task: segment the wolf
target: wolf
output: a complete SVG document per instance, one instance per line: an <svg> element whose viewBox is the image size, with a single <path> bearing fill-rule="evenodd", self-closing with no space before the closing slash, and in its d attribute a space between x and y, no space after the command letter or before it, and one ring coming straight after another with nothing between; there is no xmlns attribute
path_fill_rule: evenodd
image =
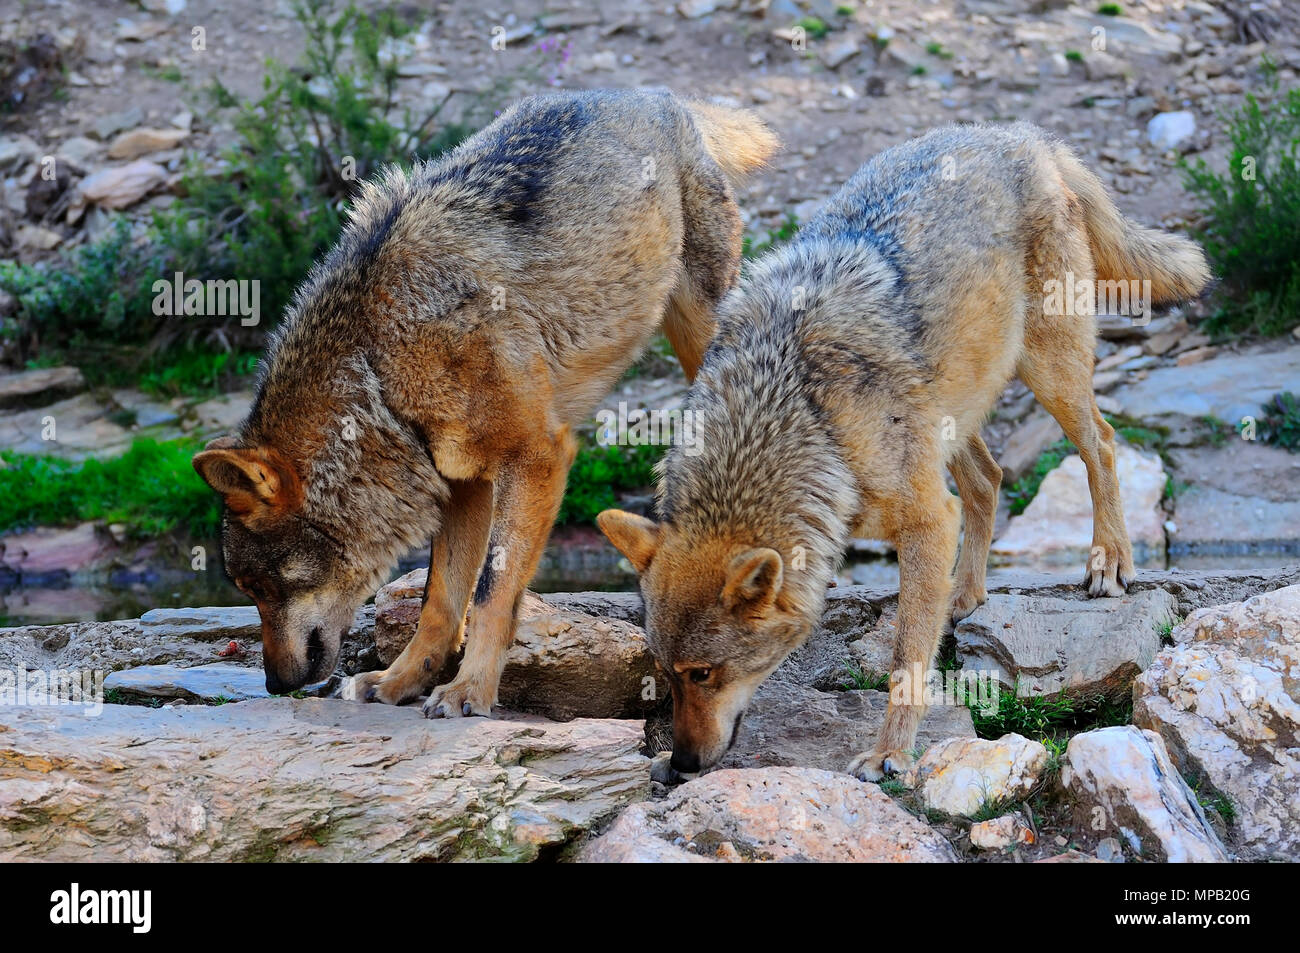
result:
<svg viewBox="0 0 1300 953"><path fill-rule="evenodd" d="M881 153L865 164L791 242L765 256L719 306L717 333L682 406L696 417L694 455L672 449L660 464L656 521L612 509L599 514L597 524L639 573L650 647L672 686L674 728L672 767L683 775L709 768L730 748L754 690L813 630L850 537L890 539L898 551L900 591L890 699L878 742L848 765L852 775L872 781L907 768L924 704L923 682L946 624L969 614L986 599L985 571L1002 473L980 436L980 426L1009 379L1017 375L1061 425L1085 463L1094 511L1093 545L1084 580L1090 596L1120 596L1135 574L1114 465L1113 431L1098 410L1092 390L1096 321L1084 295L1068 315L1051 306L1051 282L1147 281L1157 305L1195 297L1211 279L1204 255L1192 241L1139 226L1121 216L1099 181L1064 143L1030 124L946 127ZM944 471L951 472L964 514L964 540L952 582L961 516Z"/></svg>
<svg viewBox="0 0 1300 953"><path fill-rule="evenodd" d="M387 172L361 188L338 243L305 280L269 344L250 412L235 434L215 441L192 459L198 474L223 497L222 544L226 573L259 607L267 691L280 694L329 676L356 610L412 546L430 542L430 572L416 635L393 665L346 682L344 696L392 705L423 695L446 658L467 644L455 679L432 690L423 712L433 718L490 714L523 589L534 572L558 510L576 446L574 432L662 326L688 378L694 377L713 331L715 306L739 278L742 226L732 181L763 164L777 147L776 137L749 111L682 99L666 90L557 93L523 100L441 159Z"/></svg>

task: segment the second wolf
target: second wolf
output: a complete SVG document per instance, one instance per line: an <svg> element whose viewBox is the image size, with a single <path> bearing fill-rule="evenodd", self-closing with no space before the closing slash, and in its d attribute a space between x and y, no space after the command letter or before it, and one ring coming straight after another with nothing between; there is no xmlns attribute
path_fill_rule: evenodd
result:
<svg viewBox="0 0 1300 953"><path fill-rule="evenodd" d="M683 406L696 418L693 454L672 450L661 467L658 523L618 511L601 513L600 526L640 572L650 646L670 681L674 700L673 768L686 774L711 766L726 752L756 687L812 631L850 536L890 539L899 553L900 591L890 701L877 745L854 760L849 771L869 781L906 767L924 706L923 683L947 620L961 618L985 600L985 569L1002 474L980 436L980 425L1010 378L1017 374L1061 425L1085 463L1094 511L1093 543L1085 580L1090 596L1121 595L1134 572L1114 463L1113 430L1099 412L1092 391L1096 322L1087 296L1061 309L1054 287L1093 288L1100 281L1148 281L1155 305L1196 296L1210 280L1203 254L1192 242L1138 226L1121 217L1100 183L1064 144L1028 124L946 128L882 153L862 168L792 243L766 256L720 307L718 332ZM959 509L945 482L945 468L955 479L966 521L955 585L950 580L958 548Z"/></svg>
<svg viewBox="0 0 1300 953"><path fill-rule="evenodd" d="M397 705L421 695L465 637L467 606L473 601L466 651L453 681L435 688L424 710L433 717L491 713L522 590L536 567L557 512L576 445L572 433L662 325L687 375L693 376L713 330L713 307L738 276L742 225L729 180L759 165L775 148L775 137L750 113L680 99L665 91L592 91L526 99L442 159L391 172L362 190L339 242L305 283L267 351L253 408L236 435L216 442L193 459L197 470L224 498L222 545L227 572L261 612L267 690L281 693L330 675L356 609L412 545L433 538L425 599L415 637L388 669L355 677L344 694Z"/></svg>

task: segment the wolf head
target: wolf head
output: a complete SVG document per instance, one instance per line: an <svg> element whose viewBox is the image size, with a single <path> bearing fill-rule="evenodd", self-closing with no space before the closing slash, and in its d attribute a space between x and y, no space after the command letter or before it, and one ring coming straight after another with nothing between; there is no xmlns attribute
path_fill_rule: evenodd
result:
<svg viewBox="0 0 1300 953"><path fill-rule="evenodd" d="M786 585L789 578L781 553L758 543L721 538L694 539L672 525L611 509L598 515L598 526L639 572L646 609L646 641L672 688L674 719L673 768L680 773L694 773L714 766L735 741L744 714L757 687L806 636L812 627L800 587Z"/></svg>
<svg viewBox="0 0 1300 953"><path fill-rule="evenodd" d="M313 522L307 507L302 479L290 459L272 447L243 447L230 438L212 443L192 461L201 477L223 497L222 547L225 569L234 584L257 604L261 620L267 690L276 695L328 677L337 662L342 639L350 627L357 607L370 595L384 569L359 559L332 531Z"/></svg>

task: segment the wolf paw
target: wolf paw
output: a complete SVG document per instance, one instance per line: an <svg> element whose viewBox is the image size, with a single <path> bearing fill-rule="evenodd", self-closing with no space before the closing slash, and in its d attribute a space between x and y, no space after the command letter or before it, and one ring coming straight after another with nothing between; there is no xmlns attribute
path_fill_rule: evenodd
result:
<svg viewBox="0 0 1300 953"><path fill-rule="evenodd" d="M913 764L913 759L909 752L900 750L882 752L876 751L864 753L854 758L849 764L848 772L860 780L871 782L879 782L887 777L906 772Z"/></svg>
<svg viewBox="0 0 1300 953"><path fill-rule="evenodd" d="M950 606L950 616L952 624L955 625L975 611L978 607L986 602L987 594L982 591L976 593L961 591L954 594Z"/></svg>
<svg viewBox="0 0 1300 953"><path fill-rule="evenodd" d="M1135 575L1131 555L1114 546L1104 545L1094 545L1085 571L1083 585L1091 598L1123 596Z"/></svg>
<svg viewBox="0 0 1300 953"><path fill-rule="evenodd" d="M362 673L345 680L340 687L339 694L342 699L363 702L376 702L393 705L399 705L410 701L419 696L423 686L409 681L388 670Z"/></svg>
<svg viewBox="0 0 1300 953"><path fill-rule="evenodd" d="M434 689L423 706L423 714L428 718L452 718L470 716L491 717L492 704L487 695L476 684L454 681Z"/></svg>

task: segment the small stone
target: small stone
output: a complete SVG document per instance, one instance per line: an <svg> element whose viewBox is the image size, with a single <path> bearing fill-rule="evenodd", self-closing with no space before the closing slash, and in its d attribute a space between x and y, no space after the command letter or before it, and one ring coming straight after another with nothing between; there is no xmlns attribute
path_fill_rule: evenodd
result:
<svg viewBox="0 0 1300 953"><path fill-rule="evenodd" d="M1160 112L1147 123L1147 138L1161 152L1173 151L1192 138L1197 130L1195 115L1188 111Z"/></svg>

